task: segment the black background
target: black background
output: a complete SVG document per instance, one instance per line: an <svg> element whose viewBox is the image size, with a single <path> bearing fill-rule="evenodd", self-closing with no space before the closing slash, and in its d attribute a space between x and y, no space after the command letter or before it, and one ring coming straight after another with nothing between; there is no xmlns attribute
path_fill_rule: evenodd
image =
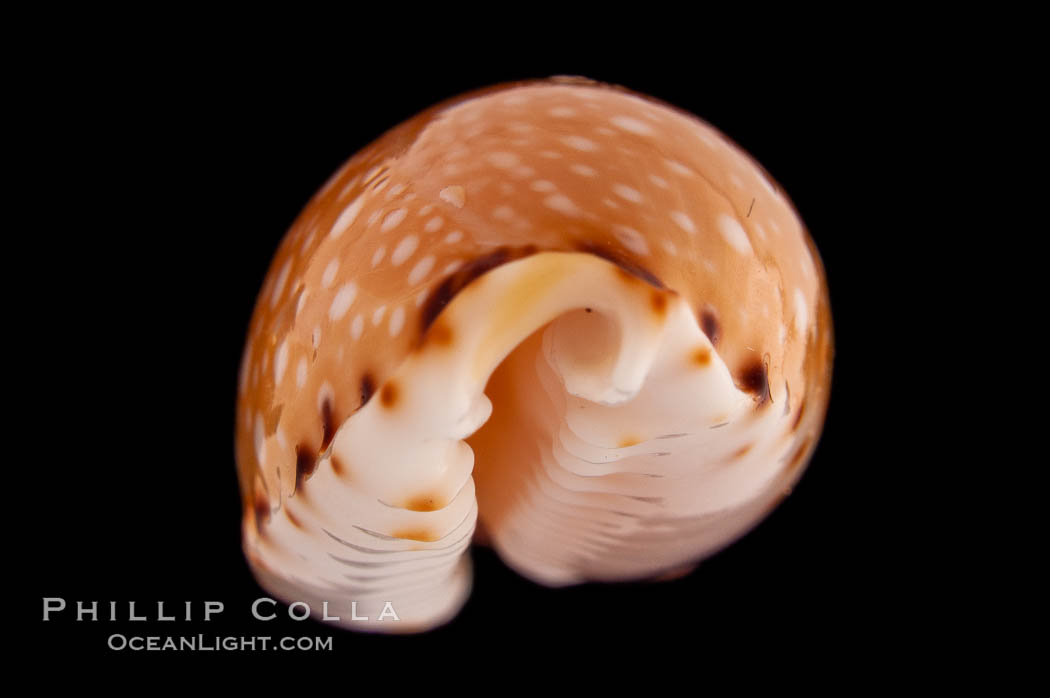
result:
<svg viewBox="0 0 1050 698"><path fill-rule="evenodd" d="M154 52L144 41L83 46L31 87L40 120L24 141L39 152L25 178L34 193L23 206L44 250L22 291L32 307L59 317L36 342L32 365L49 380L33 397L35 470L27 551L31 588L19 606L42 644L54 656L125 656L105 649L109 634L334 635L334 651L361 665L407 654L435 657L458 653L466 640L478 657L520 646L627 657L627 648L684 649L702 663L720 653L863 654L898 610L898 587L915 580L892 533L899 506L885 484L885 468L913 467L906 454L890 460L873 416L882 406L873 395L887 390L893 351L874 335L869 318L893 313L879 238L899 124L915 119L910 82L887 56L841 43L802 52L793 40L760 50L735 46L667 48L658 41L562 51L529 41L452 55L442 46L392 58L361 49L325 53L223 50L179 43ZM346 158L387 129L434 103L477 86L557 74L576 74L627 86L695 113L720 129L759 160L792 198L822 254L829 281L837 346L831 405L817 452L796 491L758 528L681 580L666 583L546 589L515 576L488 550L476 550L473 597L452 624L419 637L386 637L349 633L311 621L260 623L250 617L250 603L264 593L254 582L240 552L240 512L232 443L237 370L251 308L276 245L308 198ZM155 618L157 600L178 609L191 600L198 620L205 600L224 601L226 611L213 622L74 622L70 609L48 624L39 620L45 595L75 601L117 601L123 618L130 600Z"/></svg>

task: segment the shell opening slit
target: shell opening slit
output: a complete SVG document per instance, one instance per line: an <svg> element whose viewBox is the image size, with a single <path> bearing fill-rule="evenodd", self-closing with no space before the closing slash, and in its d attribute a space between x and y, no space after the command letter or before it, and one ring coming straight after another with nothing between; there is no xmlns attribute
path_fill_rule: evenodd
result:
<svg viewBox="0 0 1050 698"><path fill-rule="evenodd" d="M752 521L754 507L768 506L783 458L793 443L790 419L780 410L755 408L755 396L738 388L688 305L674 294L629 275L612 263L585 253L540 253L496 268L466 286L436 319L429 332L452 337L427 337L378 392L395 385L396 399L372 399L340 426L303 494L285 502L289 515L270 524L255 545L255 565L274 592L321 609L324 602L348 608L353 601L360 617L379 618L387 601L397 610L401 630L435 625L449 619L464 601L470 588L469 548L479 517L489 542L506 562L526 576L549 585L645 578L680 567L720 546Z"/></svg>

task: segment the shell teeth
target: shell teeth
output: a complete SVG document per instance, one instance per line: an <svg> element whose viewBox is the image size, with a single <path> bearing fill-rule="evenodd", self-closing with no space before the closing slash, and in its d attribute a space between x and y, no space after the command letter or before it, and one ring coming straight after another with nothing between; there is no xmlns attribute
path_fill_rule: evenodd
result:
<svg viewBox="0 0 1050 698"><path fill-rule="evenodd" d="M627 401L611 405L579 395L581 383L568 381L566 370L579 366L558 353L568 340L558 336L568 325L553 324L543 335L541 347L521 347L500 370L504 399L511 397L513 417L502 424L494 420L477 449L479 465L475 472L483 521L491 517L499 522L488 526L499 554L520 573L545 584L569 584L587 580L617 580L648 577L683 566L723 545L749 522L748 513L761 501L778 468L769 451L784 447L778 439L788 427L777 410L754 416L751 398L736 388L729 372L683 303L672 307L671 319L646 373L645 385ZM702 371L685 360L699 346L711 354ZM484 445L512 439L502 451L485 450ZM542 387L534 399L520 399L534 383ZM726 429L710 429L712 423L728 421ZM500 499L498 492L515 492Z"/></svg>
<svg viewBox="0 0 1050 698"><path fill-rule="evenodd" d="M790 418L778 409L755 413L751 396L741 392L685 301L672 296L655 316L651 309L653 288L641 282L624 283L613 264L588 254L542 253L499 267L462 291L439 318L453 328L456 346L425 347L405 361L388 384L336 431L327 456L302 492L285 502L286 515L274 515L265 535L253 541L253 563L272 592L320 609L322 601L358 602L359 615L370 615L368 629L395 631L426 629L449 619L465 599L470 585L468 549L479 515L500 555L524 576L549 585L647 577L690 563L744 531L779 468L778 457L792 445L784 436ZM403 623L386 625L377 618L389 600Z"/></svg>

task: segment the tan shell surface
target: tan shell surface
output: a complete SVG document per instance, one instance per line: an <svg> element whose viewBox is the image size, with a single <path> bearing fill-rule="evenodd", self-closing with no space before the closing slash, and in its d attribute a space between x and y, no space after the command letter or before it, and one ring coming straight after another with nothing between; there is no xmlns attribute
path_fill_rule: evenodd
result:
<svg viewBox="0 0 1050 698"><path fill-rule="evenodd" d="M611 260L651 283L670 289L691 303L699 323L740 386L756 395L756 409L781 409L796 414L795 431L804 445L794 460L805 461L819 433L830 383L831 327L823 270L815 249L789 201L762 168L716 130L692 116L626 90L575 80L555 80L506 86L463 97L417 115L356 155L313 197L281 243L257 300L242 364L237 415L237 457L247 516L266 517L306 479L340 424L375 393L408 355L420 348L424 334L453 292L490 267L535 251L588 251Z"/></svg>

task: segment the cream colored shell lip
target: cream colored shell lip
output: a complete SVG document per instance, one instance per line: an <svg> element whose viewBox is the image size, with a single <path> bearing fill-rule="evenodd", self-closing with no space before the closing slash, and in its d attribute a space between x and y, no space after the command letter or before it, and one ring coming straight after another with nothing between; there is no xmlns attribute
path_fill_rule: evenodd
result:
<svg viewBox="0 0 1050 698"><path fill-rule="evenodd" d="M259 295L241 367L236 426L245 551L257 578L276 595L322 612L324 602L357 602L369 619L350 628L397 632L425 630L452 618L470 591L469 544L482 537L523 575L549 585L650 578L694 564L755 525L797 480L819 437L830 385L832 333L825 278L817 251L789 200L764 169L715 129L681 110L627 90L574 77L494 87L440 104L397 127L354 156L314 196L282 241ZM397 609L397 621L379 620L388 601Z"/></svg>

